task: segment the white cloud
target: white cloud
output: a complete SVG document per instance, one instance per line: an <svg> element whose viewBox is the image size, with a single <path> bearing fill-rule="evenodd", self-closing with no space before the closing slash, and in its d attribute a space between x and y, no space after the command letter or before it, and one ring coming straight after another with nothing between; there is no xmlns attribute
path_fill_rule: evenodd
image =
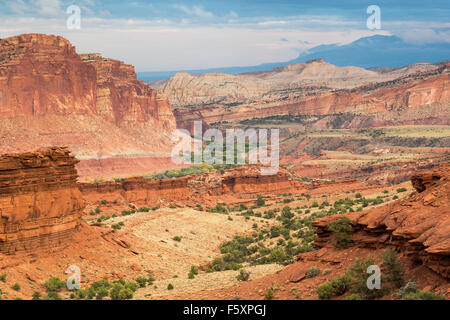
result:
<svg viewBox="0 0 450 320"><path fill-rule="evenodd" d="M412 28L407 30L403 29L396 32L395 33L400 37L407 42L421 44L444 42L450 43L450 30L444 30L422 29L416 29Z"/></svg>
<svg viewBox="0 0 450 320"><path fill-rule="evenodd" d="M27 10L29 6L23 1L25 0L14 0L12 1L7 1L6 3L9 8L15 13L20 15L24 14Z"/></svg>
<svg viewBox="0 0 450 320"><path fill-rule="evenodd" d="M184 5L175 4L173 7L187 14L192 16L196 16L202 18L210 18L214 17L214 14L211 12L204 10L202 7L198 6L188 7Z"/></svg>
<svg viewBox="0 0 450 320"><path fill-rule="evenodd" d="M34 3L37 9L38 14L45 16L55 16L61 14L62 10L61 7L62 5L60 0L35 0Z"/></svg>

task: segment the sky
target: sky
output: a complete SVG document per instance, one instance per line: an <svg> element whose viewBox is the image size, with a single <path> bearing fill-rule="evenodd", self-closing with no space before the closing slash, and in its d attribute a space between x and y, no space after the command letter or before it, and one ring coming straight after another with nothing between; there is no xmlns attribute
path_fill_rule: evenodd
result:
<svg viewBox="0 0 450 320"><path fill-rule="evenodd" d="M76 46L79 53L98 52L109 58L119 59L135 66L137 71L183 70L256 65L263 63L287 61L295 58L302 52L321 44L347 44L360 38L377 34L398 36L406 41L415 43L450 42L450 0L427 1L401 0L368 1L364 0L313 1L291 0L133 0L0 0L0 38L26 33L44 33L64 36ZM378 5L381 15L381 29L369 30L366 22L370 15L366 12L369 5ZM80 8L80 29L69 29L66 22L74 12L66 13L71 4Z"/></svg>

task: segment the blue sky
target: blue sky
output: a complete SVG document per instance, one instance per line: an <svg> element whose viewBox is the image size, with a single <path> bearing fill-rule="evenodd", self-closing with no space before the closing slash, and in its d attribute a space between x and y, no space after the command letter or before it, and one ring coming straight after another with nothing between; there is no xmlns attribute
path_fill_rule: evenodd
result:
<svg viewBox="0 0 450 320"><path fill-rule="evenodd" d="M376 34L397 35L409 42L421 43L434 42L450 42L450 2L441 0L433 1L399 0L382 1L348 0L332 1L270 0L155 0L151 1L137 0L132 1L104 0L0 0L0 38L24 33L35 32L63 35L73 42L79 52L101 52L104 56L123 60L136 66L137 71L173 70L252 65L269 62L290 60L296 57L299 53L317 45L335 43L349 43L359 38ZM73 3L81 8L81 30L69 30L66 26L66 8ZM366 25L367 16L366 9L369 5L378 5L381 10L382 30L369 30Z"/></svg>

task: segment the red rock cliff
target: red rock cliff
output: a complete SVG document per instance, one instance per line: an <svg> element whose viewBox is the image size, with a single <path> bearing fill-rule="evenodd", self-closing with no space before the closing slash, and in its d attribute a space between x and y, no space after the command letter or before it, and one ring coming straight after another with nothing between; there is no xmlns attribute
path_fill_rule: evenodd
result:
<svg viewBox="0 0 450 320"><path fill-rule="evenodd" d="M57 145L65 145L71 148L76 156L82 159L101 159L113 157L153 156L157 153L167 154L170 150L170 134L177 126L168 100L160 97L155 90L137 79L133 66L127 65L119 61L103 58L97 54L79 56L69 41L61 37L41 34L27 34L0 40L0 138L3 142L0 146L0 152L24 152L32 149Z"/></svg>
<svg viewBox="0 0 450 320"><path fill-rule="evenodd" d="M234 203L242 195L253 196L254 199L257 194L267 194L291 192L300 188L307 189L296 181L290 172L283 168L275 175L261 175L260 167L256 165L247 165L226 170L222 173L218 171L172 179L158 180L148 180L143 177L128 178L121 182L79 183L79 187L85 199L91 202L95 202L99 199L114 201L119 197L138 205L154 205L162 202L171 203L180 201L184 203L194 204L198 201L213 204L220 202Z"/></svg>
<svg viewBox="0 0 450 320"><path fill-rule="evenodd" d="M71 43L62 37L33 34L26 34L19 36L0 40L0 117L31 116L37 116L49 114L57 114L62 115L72 113L83 114L96 112L96 73L94 68L82 62Z"/></svg>
<svg viewBox="0 0 450 320"><path fill-rule="evenodd" d="M103 58L100 54L82 54L81 57L85 63L94 67L96 71L97 79L97 112L107 120L119 124L129 124L151 122L155 126L165 130L175 130L174 119L170 105L167 99L159 97L156 91L143 82L138 80L133 66L125 64L117 60Z"/></svg>
<svg viewBox="0 0 450 320"><path fill-rule="evenodd" d="M81 222L80 218L84 207L84 203L76 184L77 173L74 166L78 161L71 155L69 150L65 148L51 148L29 153L4 155L0 157L0 253L11 254L22 251L33 252L39 249L49 249L60 246L70 240L73 232Z"/></svg>
<svg viewBox="0 0 450 320"><path fill-rule="evenodd" d="M363 212L346 214L350 219L353 226L352 245L377 249L389 246L394 247L415 262L423 264L445 278L450 279L450 164L445 164L440 167L432 170L417 174L412 177L412 183L417 191L404 200ZM316 244L320 247L329 246L332 235L327 228L329 223L339 218L339 215L323 218L312 223L318 228Z"/></svg>

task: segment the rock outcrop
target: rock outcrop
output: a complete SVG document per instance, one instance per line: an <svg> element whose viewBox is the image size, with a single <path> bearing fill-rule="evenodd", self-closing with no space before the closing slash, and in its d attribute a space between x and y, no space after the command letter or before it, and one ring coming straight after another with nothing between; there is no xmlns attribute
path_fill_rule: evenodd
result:
<svg viewBox="0 0 450 320"><path fill-rule="evenodd" d="M363 212L347 214L353 227L352 246L380 249L386 247L393 247L399 250L413 261L424 265L446 279L450 279L450 164L445 164L438 168L414 175L411 180L417 191L413 193L406 199L384 206ZM316 246L325 247L330 245L333 235L327 228L329 223L339 218L341 216L331 216L312 222L317 229L317 235Z"/></svg>
<svg viewBox="0 0 450 320"><path fill-rule="evenodd" d="M100 54L81 54L82 61L95 68L97 77L96 81L97 85L96 98L96 112L107 120L118 124L131 125L139 123L146 123L152 126L156 129L171 131L175 129L174 120L170 104L167 99L158 95L156 91L141 81L137 80L134 67L117 60L103 58Z"/></svg>
<svg viewBox="0 0 450 320"><path fill-rule="evenodd" d="M431 71L439 68L433 64L425 67L413 66L405 69L382 73L351 66L347 67L338 67L325 62L321 58L309 62L290 65L263 72L259 72L235 75L216 73L197 75L191 75L187 73L177 73L158 89L169 97L173 107L192 107L211 104L236 105L254 102L264 103L282 101L296 97L301 97L302 91L315 92L348 89L355 88L362 85L387 81L421 71Z"/></svg>
<svg viewBox="0 0 450 320"><path fill-rule="evenodd" d="M0 153L13 152L24 152L38 148L59 145L68 146L80 160L123 157L168 155L171 149L170 136L176 125L169 101L143 82L137 80L134 67L115 60L103 58L98 54L79 55L69 41L59 36L36 34L27 34L0 40L0 138L2 142Z"/></svg>
<svg viewBox="0 0 450 320"><path fill-rule="evenodd" d="M18 252L35 252L41 249L51 250L70 241L73 233L81 222L81 217L84 204L81 194L76 184L77 174L75 165L78 161L72 156L67 148L49 148L30 153L18 154L8 154L0 157L0 254L14 254Z"/></svg>
<svg viewBox="0 0 450 320"><path fill-rule="evenodd" d="M197 76L185 74L177 74L159 89L169 98L176 108L175 113L178 124L188 129L187 124L195 120L201 120L209 124L220 122L237 122L248 119L284 115L334 115L344 113L350 113L356 115L354 122L344 124L346 128L358 128L400 124L450 124L449 104L450 100L449 79L449 64L437 65L413 66L400 70L383 73L350 67L339 68L320 61L288 66L263 73L240 75L205 75ZM427 109L434 105L441 105L439 110L440 116L436 117L435 112Z"/></svg>
<svg viewBox="0 0 450 320"><path fill-rule="evenodd" d="M119 182L80 183L78 184L84 198L90 202L94 202L103 199L109 201L113 201L119 198L123 199L127 202L139 205L158 205L162 203L174 203L181 202L193 205L197 202L203 202L213 205L217 203L238 202L238 197L244 194L254 196L255 200L257 194L269 194L291 192L301 187L306 188L296 181L291 173L282 167L276 175L261 175L260 167L256 165L247 165L222 172L218 171L172 179L158 180L148 180L143 177L132 177Z"/></svg>
<svg viewBox="0 0 450 320"><path fill-rule="evenodd" d="M0 40L0 118L8 118L20 116L41 116L49 114L61 115L72 114L87 114L96 112L96 74L95 69L84 63L82 61L69 41L61 37L32 34L27 34L19 36Z"/></svg>

